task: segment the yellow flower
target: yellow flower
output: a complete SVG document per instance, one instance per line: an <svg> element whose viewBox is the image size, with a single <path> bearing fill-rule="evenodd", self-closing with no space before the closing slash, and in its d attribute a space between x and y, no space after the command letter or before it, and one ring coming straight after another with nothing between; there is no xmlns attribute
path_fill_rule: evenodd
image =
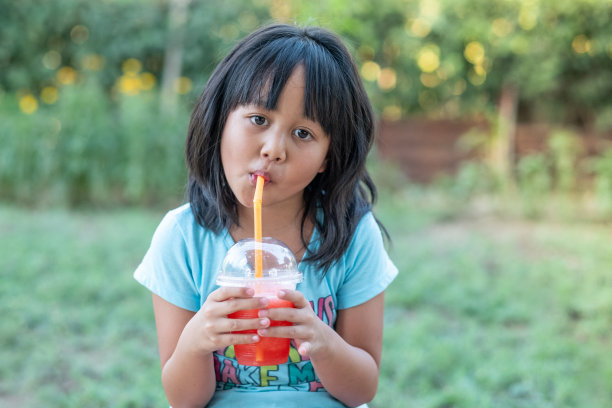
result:
<svg viewBox="0 0 612 408"><path fill-rule="evenodd" d="M142 63L137 59L133 58L129 58L122 63L122 69L125 74L138 74L142 69Z"/></svg>
<svg viewBox="0 0 612 408"><path fill-rule="evenodd" d="M467 60L473 64L482 64L485 56L485 51L483 46L480 42L476 41L472 41L465 46L464 55Z"/></svg>
<svg viewBox="0 0 612 408"><path fill-rule="evenodd" d="M175 91L180 94L186 94L191 90L192 86L192 82L189 78L185 77L179 77L175 82L174 87Z"/></svg>
<svg viewBox="0 0 612 408"><path fill-rule="evenodd" d="M439 55L440 51L438 47L431 44L420 49L417 55L417 64L422 72L430 73L436 70L440 66L440 62Z"/></svg>
<svg viewBox="0 0 612 408"><path fill-rule="evenodd" d="M511 22L504 18L496 18L492 23L491 29L494 34L499 37L504 37L508 35L512 32L513 28Z"/></svg>
<svg viewBox="0 0 612 408"><path fill-rule="evenodd" d="M25 94L20 98L19 102L19 106L22 112L26 113L27 114L31 114L35 112L38 108L38 102L34 96L30 94Z"/></svg>
<svg viewBox="0 0 612 408"><path fill-rule="evenodd" d="M423 85L429 88L433 88L437 86L441 83L441 80L438 75L436 75L432 73L425 73L425 72L420 75L420 79Z"/></svg>
<svg viewBox="0 0 612 408"><path fill-rule="evenodd" d="M406 24L406 29L413 33L415 35L422 38L426 37L431 31L431 24L426 20L422 18L417 18Z"/></svg>
<svg viewBox="0 0 612 408"><path fill-rule="evenodd" d="M61 68L57 71L56 76L59 82L64 85L69 85L74 83L76 79L76 72L72 67L66 66Z"/></svg>
<svg viewBox="0 0 612 408"><path fill-rule="evenodd" d="M396 72L391 67L382 69L378 78L378 86L383 90L388 90L392 89L396 86L397 78Z"/></svg>
<svg viewBox="0 0 612 408"><path fill-rule="evenodd" d="M140 83L142 90L148 90L152 89L156 82L156 79L154 75L148 72L145 72L140 75Z"/></svg>
<svg viewBox="0 0 612 408"><path fill-rule="evenodd" d="M583 54L584 53L589 53L592 49L592 42L586 35L582 34L575 37L572 42L572 47L575 53Z"/></svg>
<svg viewBox="0 0 612 408"><path fill-rule="evenodd" d="M371 61L367 61L362 65L361 70L361 74L363 78L369 81L376 81L380 75L381 69L379 65L375 62Z"/></svg>
<svg viewBox="0 0 612 408"><path fill-rule="evenodd" d="M122 76L118 80L118 90L122 93L128 95L135 95L139 93L141 89L141 82L140 77L132 74L127 74Z"/></svg>
<svg viewBox="0 0 612 408"><path fill-rule="evenodd" d="M41 92L40 98L44 103L48 104L52 104L56 102L58 98L59 94L57 88L50 86L46 86L48 87L43 88Z"/></svg>

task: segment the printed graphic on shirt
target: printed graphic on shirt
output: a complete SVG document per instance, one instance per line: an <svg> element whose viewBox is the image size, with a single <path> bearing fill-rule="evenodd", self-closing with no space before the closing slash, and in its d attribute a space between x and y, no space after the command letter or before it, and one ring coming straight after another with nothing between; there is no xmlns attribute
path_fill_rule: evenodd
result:
<svg viewBox="0 0 612 408"><path fill-rule="evenodd" d="M230 346L214 353L214 362L217 385L217 390L225 390L237 387L244 389L259 389L263 387L273 387L279 390L286 390L316 392L324 389L318 378L308 357L303 357L298 353L295 341L291 340L289 356L287 364L268 366L246 366L238 364L235 358L234 346ZM310 302L313 309L320 319L330 326L333 325L335 310L332 296L320 297L316 302Z"/></svg>

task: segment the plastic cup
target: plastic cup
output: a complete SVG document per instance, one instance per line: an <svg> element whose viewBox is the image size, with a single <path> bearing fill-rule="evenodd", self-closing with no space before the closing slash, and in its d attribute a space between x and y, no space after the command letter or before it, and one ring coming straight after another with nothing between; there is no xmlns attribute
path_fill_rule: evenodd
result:
<svg viewBox="0 0 612 408"><path fill-rule="evenodd" d="M219 286L244 287L252 287L255 291L255 296L268 298L268 308L294 307L292 302L277 298L276 293L282 289L295 289L297 284L302 281L302 275L297 267L297 263L290 249L280 241L272 238L263 237L261 243L257 243L252 239L247 239L237 242L227 253L221 270L216 281ZM259 342L255 343L234 345L235 354L239 364L251 366L259 366L276 365L286 363L288 359L290 339L286 338L261 337ZM229 315L230 318L257 318L259 309L237 311ZM261 249L263 262L262 277L255 277L255 255L256 249ZM271 320L271 326L290 326L289 322ZM256 329L236 332L255 334Z"/></svg>

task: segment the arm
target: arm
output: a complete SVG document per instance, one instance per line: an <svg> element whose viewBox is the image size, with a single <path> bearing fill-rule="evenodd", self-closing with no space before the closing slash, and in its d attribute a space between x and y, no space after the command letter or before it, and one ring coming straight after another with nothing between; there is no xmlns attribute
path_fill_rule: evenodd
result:
<svg viewBox="0 0 612 408"><path fill-rule="evenodd" d="M174 408L191 407L202 407L213 397L216 384L212 351L234 344L242 344L259 341L258 337L247 334L236 334L231 332L261 327L259 319L228 319L227 315L236 311L259 308L267 306L267 299L253 298L253 290L245 288L221 288L211 293L200 310L196 313L175 306L154 294L153 301L157 332L162 373L162 384L169 402Z"/></svg>
<svg viewBox="0 0 612 408"><path fill-rule="evenodd" d="M200 353L189 348L185 340L178 344L182 334L188 324L196 313L175 306L153 294L153 300L162 372L162 384L168 400L171 405L176 407L201 406L211 399L215 389L215 378L212 353Z"/></svg>
<svg viewBox="0 0 612 408"><path fill-rule="evenodd" d="M295 338L300 354L309 356L316 372L327 391L342 402L350 406L356 406L373 400L377 390L382 343L384 292L364 303L355 307L338 311L335 331L324 323L313 313L307 300L298 291L286 291L285 295L278 296L292 301L297 309L271 309L259 312L273 320L285 320L293 322L294 326L270 328L258 331L262 335Z"/></svg>

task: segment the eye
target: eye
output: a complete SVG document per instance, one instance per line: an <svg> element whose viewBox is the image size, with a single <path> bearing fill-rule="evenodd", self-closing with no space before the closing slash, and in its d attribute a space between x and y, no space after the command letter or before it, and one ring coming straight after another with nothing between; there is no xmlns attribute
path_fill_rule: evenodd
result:
<svg viewBox="0 0 612 408"><path fill-rule="evenodd" d="M294 130L293 134L301 140L308 140L313 138L312 134L308 131L304 129L297 129L295 130Z"/></svg>
<svg viewBox="0 0 612 408"><path fill-rule="evenodd" d="M264 126L268 124L267 120L265 117L258 115L254 115L250 117L251 122L256 125L259 126Z"/></svg>

